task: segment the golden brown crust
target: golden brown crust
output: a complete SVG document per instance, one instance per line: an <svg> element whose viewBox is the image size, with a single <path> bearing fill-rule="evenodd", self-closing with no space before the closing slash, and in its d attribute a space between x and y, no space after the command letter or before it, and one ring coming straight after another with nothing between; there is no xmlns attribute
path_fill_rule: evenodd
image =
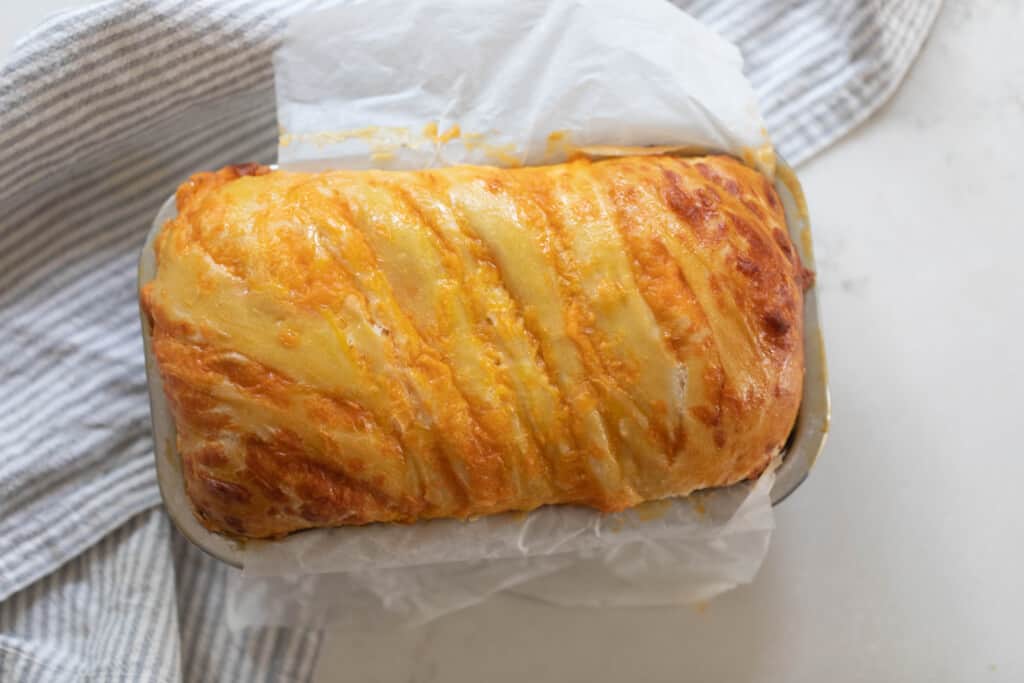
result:
<svg viewBox="0 0 1024 683"><path fill-rule="evenodd" d="M210 529L246 537L276 537L302 528L478 515L571 502L609 510L750 478L761 471L789 434L799 405L803 371L802 288L810 282L787 235L782 207L771 185L762 175L727 157L682 158L647 156L509 170L473 166L414 172L288 173L252 164L194 176L177 191L178 216L164 227L157 240L157 277L142 289L142 305L153 323L153 346L176 423L187 492L201 521Z"/></svg>

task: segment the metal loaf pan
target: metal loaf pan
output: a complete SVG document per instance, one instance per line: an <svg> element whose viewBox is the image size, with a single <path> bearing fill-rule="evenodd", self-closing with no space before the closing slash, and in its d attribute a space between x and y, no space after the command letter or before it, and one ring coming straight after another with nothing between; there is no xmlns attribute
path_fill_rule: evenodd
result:
<svg viewBox="0 0 1024 683"><path fill-rule="evenodd" d="M805 293L804 312L805 373L801 408L789 439L783 450L771 496L776 505L791 494L804 481L825 443L830 419L830 407L825 356L816 292L813 287ZM246 544L209 531L199 523L193 513L185 492L180 460L176 447L175 428L151 346L151 329L146 316L142 315L142 328L153 430L154 448L160 491L168 514L181 533L193 543L212 556L235 567L241 567L245 564ZM815 266L809 222L802 190L793 171L780 159L775 187L784 206L788 229L793 242L805 266L813 270ZM173 195L165 201L154 220L141 252L138 271L139 288L154 278L156 269L153 245L159 229L177 214Z"/></svg>

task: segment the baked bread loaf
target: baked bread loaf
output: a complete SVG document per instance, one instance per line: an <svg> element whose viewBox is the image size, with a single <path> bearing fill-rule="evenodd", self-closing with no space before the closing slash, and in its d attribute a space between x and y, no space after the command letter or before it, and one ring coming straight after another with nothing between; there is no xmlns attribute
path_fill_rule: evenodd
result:
<svg viewBox="0 0 1024 683"><path fill-rule="evenodd" d="M343 171L307 174L244 165L192 176L177 192L178 215L163 227L156 241L157 274L140 292L155 354L175 421L186 490L198 517L208 529L241 537L276 537L304 528L482 515L564 502L610 511L758 476L787 439L800 404L803 372L802 292L809 279L790 240L779 199L766 177L728 157L636 156L529 168L458 167L413 172Z"/></svg>

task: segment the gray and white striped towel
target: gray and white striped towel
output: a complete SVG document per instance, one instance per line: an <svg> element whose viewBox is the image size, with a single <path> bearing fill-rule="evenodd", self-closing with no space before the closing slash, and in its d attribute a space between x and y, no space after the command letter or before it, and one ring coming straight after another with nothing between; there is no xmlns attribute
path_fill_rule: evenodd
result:
<svg viewBox="0 0 1024 683"><path fill-rule="evenodd" d="M0 680L304 681L312 677L319 635L268 629L229 633L222 618L227 570L177 536L160 510L153 469L135 290L136 258L146 229L161 201L191 172L241 161L274 162L277 132L270 56L288 16L333 2L137 0L102 4L57 15L20 42L0 76L0 404ZM918 51L939 8L940 0L680 0L676 2L741 46L771 132L783 156L797 164L827 146L875 111L892 94Z"/></svg>

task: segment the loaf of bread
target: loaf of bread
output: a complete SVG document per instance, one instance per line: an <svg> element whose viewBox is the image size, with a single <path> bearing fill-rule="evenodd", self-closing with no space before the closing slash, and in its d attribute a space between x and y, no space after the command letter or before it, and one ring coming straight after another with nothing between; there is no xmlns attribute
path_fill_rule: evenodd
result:
<svg viewBox="0 0 1024 683"><path fill-rule="evenodd" d="M140 292L154 351L174 418L187 495L204 526L236 537L267 538L306 528L482 515L554 504L578 504L609 511L757 476L787 439L799 407L803 374L802 297L808 277L788 236L782 206L769 180L730 157L635 156L528 168L459 167L411 172L361 171L294 173L249 164L193 176L177 192L178 215L163 227L156 241L157 274Z"/></svg>

